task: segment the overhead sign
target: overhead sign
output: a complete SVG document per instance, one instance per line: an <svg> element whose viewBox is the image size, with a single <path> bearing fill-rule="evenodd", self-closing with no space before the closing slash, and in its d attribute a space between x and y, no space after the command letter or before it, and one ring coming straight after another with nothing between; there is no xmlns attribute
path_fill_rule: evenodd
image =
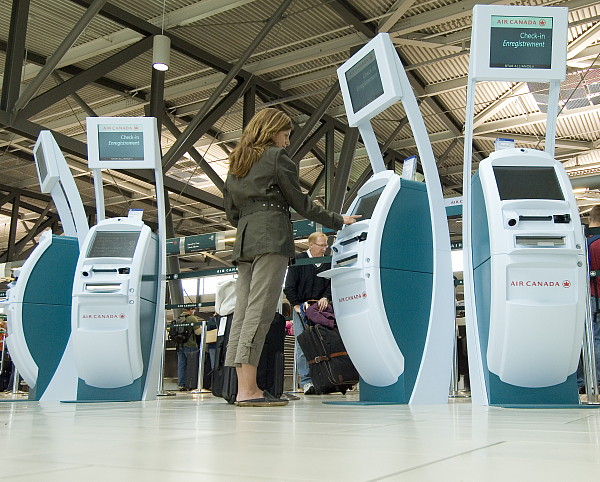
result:
<svg viewBox="0 0 600 482"><path fill-rule="evenodd" d="M563 7L540 7L497 5L476 5L473 10L473 18L470 67L470 77L478 81L483 80L512 81L518 82L564 80L566 75L567 32L568 28L568 9Z"/></svg>

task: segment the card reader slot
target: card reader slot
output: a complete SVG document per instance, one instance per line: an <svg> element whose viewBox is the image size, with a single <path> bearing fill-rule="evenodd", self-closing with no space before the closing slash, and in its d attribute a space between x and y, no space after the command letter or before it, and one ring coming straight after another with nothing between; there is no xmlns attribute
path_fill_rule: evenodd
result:
<svg viewBox="0 0 600 482"><path fill-rule="evenodd" d="M119 292L121 289L121 283L116 284L112 283L113 284L89 284L85 283L85 290L89 292L100 293L106 293Z"/></svg>
<svg viewBox="0 0 600 482"><path fill-rule="evenodd" d="M522 221L551 221L553 220L553 216L543 216L523 215L519 215L519 220Z"/></svg>
<svg viewBox="0 0 600 482"><path fill-rule="evenodd" d="M517 246L562 246L566 245L566 236L532 236L516 235L515 241Z"/></svg>
<svg viewBox="0 0 600 482"><path fill-rule="evenodd" d="M354 255L343 258L337 261L336 262L336 266L339 267L344 266L355 263L358 259L358 254L354 254Z"/></svg>
<svg viewBox="0 0 600 482"><path fill-rule="evenodd" d="M92 272L101 273L116 273L119 271L115 268L92 268L91 270Z"/></svg>

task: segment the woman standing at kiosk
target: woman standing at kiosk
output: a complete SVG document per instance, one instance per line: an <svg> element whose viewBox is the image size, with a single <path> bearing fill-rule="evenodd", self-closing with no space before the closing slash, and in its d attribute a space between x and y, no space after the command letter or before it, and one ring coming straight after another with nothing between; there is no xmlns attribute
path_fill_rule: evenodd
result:
<svg viewBox="0 0 600 482"><path fill-rule="evenodd" d="M236 285L237 298L227 350L225 364L236 368L238 381L237 406L271 406L288 404L287 400L280 400L259 389L256 379L257 369L267 331L275 313L289 259L295 255L289 210L290 206L303 216L332 229L340 229L342 224L353 224L358 216L344 216L328 211L313 203L308 196L301 191L297 167L285 152L292 127L291 119L284 113L270 107L257 113L250 121L244 130L238 144L230 155L230 167L223 191L225 208L228 219L238 229L231 259L238 267L238 279Z"/></svg>

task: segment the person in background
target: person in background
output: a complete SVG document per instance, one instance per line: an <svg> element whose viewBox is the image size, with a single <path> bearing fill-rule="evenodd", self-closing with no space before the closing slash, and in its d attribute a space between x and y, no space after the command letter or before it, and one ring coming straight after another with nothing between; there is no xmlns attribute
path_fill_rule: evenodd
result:
<svg viewBox="0 0 600 482"><path fill-rule="evenodd" d="M308 195L302 192L299 182L298 168L284 150L289 144L292 122L288 115L274 108L266 108L255 114L243 131L239 142L229 156L230 164L223 191L224 205L228 219L237 229L231 260L238 266L238 279L236 285L237 298L227 350L225 365L235 367L238 381L238 391L236 401L237 406L269 406L286 405L289 401L276 398L259 388L256 380L257 368L266 336L279 301L285 273L289 259L295 255L290 214L290 206L303 216L332 229L338 230L345 224L353 224L358 216L344 216L327 210L313 203Z"/></svg>
<svg viewBox="0 0 600 482"><path fill-rule="evenodd" d="M589 267L590 271L597 271L599 276L590 279L590 303L592 316L593 332L593 341L595 354L596 372L597 378L600 379L600 280L600 235L592 235L587 238L588 248ZM596 205L591 209L589 217L589 228L600 228L600 205ZM584 387L584 381L582 364L580 363L577 372L578 385L581 393L583 393Z"/></svg>
<svg viewBox="0 0 600 482"><path fill-rule="evenodd" d="M187 361L186 353L191 353L198 350L198 345L193 331L187 341L176 347L178 364L177 368L178 382L178 387L180 391L188 391L190 388L186 386L186 379ZM193 315L193 308L185 308L182 312L177 321L179 323L189 323L191 324L198 323L198 318Z"/></svg>
<svg viewBox="0 0 600 482"><path fill-rule="evenodd" d="M331 300L331 283L330 279L318 277L318 273L330 269L331 263L320 263L316 264L294 265L289 267L285 283L284 293L293 307L293 328L296 339L295 346L296 365L300 380L300 385L305 395L315 394L315 390L309 374L309 368L307 360L298 343L297 338L305 330L302 321L301 305L310 301L317 301L319 311L323 311ZM295 259L318 258L324 256L327 248L327 237L321 232L314 232L308 236L308 250L297 255Z"/></svg>

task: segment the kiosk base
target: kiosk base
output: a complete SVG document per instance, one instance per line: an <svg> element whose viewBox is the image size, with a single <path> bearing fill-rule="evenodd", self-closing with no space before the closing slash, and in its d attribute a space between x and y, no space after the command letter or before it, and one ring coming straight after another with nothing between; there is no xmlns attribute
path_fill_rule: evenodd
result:
<svg viewBox="0 0 600 482"><path fill-rule="evenodd" d="M514 386L501 381L499 377L492 372L488 372L489 390L489 397L490 405L514 405L523 406L527 405L552 407L558 405L577 405L579 401L578 391L577 387L576 374L569 376L566 381L560 384L548 387L536 388L530 388Z"/></svg>
<svg viewBox="0 0 600 482"><path fill-rule="evenodd" d="M404 375L403 373L394 384L383 387L379 387L371 385L366 382L361 378L359 385L359 397L361 402L389 403L404 404L408 403L409 395L406 395Z"/></svg>
<svg viewBox="0 0 600 482"><path fill-rule="evenodd" d="M532 405L524 404L491 404L490 406L502 408L517 409L579 409L600 408L600 405L574 404L530 404Z"/></svg>

